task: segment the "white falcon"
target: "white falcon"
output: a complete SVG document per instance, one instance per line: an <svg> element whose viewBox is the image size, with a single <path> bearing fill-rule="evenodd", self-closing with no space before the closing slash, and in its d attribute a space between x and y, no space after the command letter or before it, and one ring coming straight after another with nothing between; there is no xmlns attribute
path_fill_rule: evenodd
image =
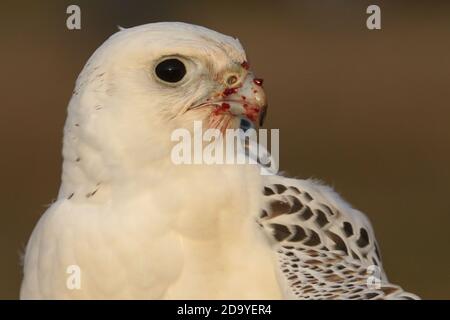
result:
<svg viewBox="0 0 450 320"><path fill-rule="evenodd" d="M365 215L354 209L329 188L311 180L290 179L279 175L263 176L256 165L175 165L171 159L171 133L178 128L192 129L193 120L203 121L205 127L237 128L244 124L257 126L265 115L266 101L261 81L250 72L245 53L237 39L197 26L181 23L155 23L122 30L113 35L92 55L79 76L69 106L64 132L62 181L58 197L41 218L34 230L26 248L21 298L26 299L354 299L413 299L417 297L388 282L382 267L379 251L371 225Z"/></svg>

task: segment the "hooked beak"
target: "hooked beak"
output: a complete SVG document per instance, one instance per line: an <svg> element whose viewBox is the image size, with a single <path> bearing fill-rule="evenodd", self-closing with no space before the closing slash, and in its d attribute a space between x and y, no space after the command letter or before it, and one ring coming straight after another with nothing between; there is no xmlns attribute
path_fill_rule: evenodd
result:
<svg viewBox="0 0 450 320"><path fill-rule="evenodd" d="M213 97L209 98L198 106L212 106L216 107L212 111L211 118L218 117L222 117L225 115L230 115L239 121L238 126L245 130L251 127L258 127L263 125L264 120L267 110L267 102L265 93L262 86L263 84L263 80L255 77L251 72L248 72L243 80L238 83L238 84L227 87L220 93Z"/></svg>

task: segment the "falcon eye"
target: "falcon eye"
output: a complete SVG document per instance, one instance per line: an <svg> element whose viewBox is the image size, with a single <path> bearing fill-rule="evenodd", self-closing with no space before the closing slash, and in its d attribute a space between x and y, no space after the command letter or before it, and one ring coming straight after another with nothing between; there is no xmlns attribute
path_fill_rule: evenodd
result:
<svg viewBox="0 0 450 320"><path fill-rule="evenodd" d="M178 81L182 80L186 73L186 68L184 64L180 60L173 58L162 61L155 67L155 72L158 78L166 82L173 83L180 82Z"/></svg>

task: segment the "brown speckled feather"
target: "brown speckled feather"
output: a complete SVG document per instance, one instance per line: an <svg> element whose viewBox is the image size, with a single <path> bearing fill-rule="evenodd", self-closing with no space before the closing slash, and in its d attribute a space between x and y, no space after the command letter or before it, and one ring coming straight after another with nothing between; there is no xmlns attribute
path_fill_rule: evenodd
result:
<svg viewBox="0 0 450 320"><path fill-rule="evenodd" d="M286 298L297 299L418 299L415 295L405 292L401 287L389 283L383 269L378 246L370 223L364 214L352 208L331 189L314 181L290 179L279 176L269 176L263 190L263 207L258 222L270 239L277 258L279 271L279 280Z"/></svg>

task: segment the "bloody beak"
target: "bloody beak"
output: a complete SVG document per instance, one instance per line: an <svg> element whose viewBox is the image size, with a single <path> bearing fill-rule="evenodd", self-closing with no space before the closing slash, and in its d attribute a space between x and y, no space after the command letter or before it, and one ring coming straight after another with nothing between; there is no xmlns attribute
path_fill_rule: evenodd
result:
<svg viewBox="0 0 450 320"><path fill-rule="evenodd" d="M251 72L248 72L243 80L234 85L227 87L221 92L196 107L207 106L211 106L215 108L211 111L210 122L215 123L222 123L223 118L235 119L232 121L238 121L237 126L246 129L252 127L256 128L262 125L263 123L267 108L266 96L263 89L263 79L255 78ZM227 120L227 126L231 122Z"/></svg>
<svg viewBox="0 0 450 320"><path fill-rule="evenodd" d="M255 78L250 71L238 86L227 88L222 92L221 105L213 112L227 112L235 116L247 119L256 127L262 125L266 113L267 105L266 96L262 86L263 86L263 79Z"/></svg>

